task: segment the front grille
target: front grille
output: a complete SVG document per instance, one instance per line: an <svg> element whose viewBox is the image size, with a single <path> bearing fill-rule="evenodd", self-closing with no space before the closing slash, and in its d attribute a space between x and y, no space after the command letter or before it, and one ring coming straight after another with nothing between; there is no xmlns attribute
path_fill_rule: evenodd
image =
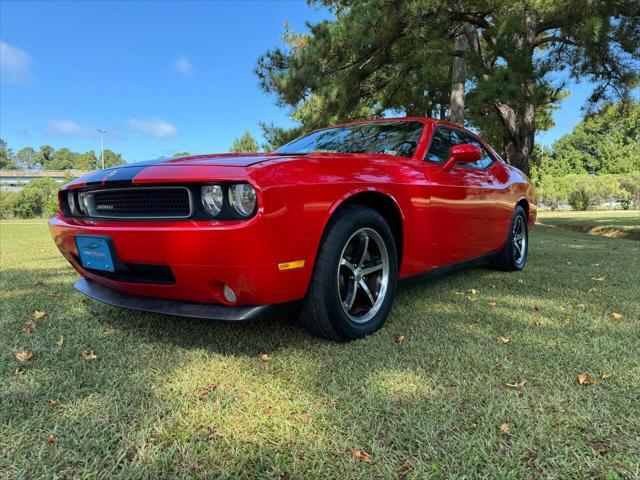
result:
<svg viewBox="0 0 640 480"><path fill-rule="evenodd" d="M85 204L89 217L134 219L141 218L188 218L192 213L191 193L186 187L141 187L134 188L110 189L86 192L87 198ZM83 205L81 199L79 204Z"/></svg>

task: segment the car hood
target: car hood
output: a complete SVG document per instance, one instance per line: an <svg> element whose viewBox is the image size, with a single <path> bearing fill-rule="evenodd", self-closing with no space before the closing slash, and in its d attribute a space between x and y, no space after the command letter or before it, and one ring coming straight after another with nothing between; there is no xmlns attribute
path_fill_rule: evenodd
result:
<svg viewBox="0 0 640 480"><path fill-rule="evenodd" d="M231 166L244 167L286 156L282 154L265 153L261 154L251 153L225 153L223 154L213 154L197 155L173 158L164 158L133 163L116 167L119 168L149 166Z"/></svg>

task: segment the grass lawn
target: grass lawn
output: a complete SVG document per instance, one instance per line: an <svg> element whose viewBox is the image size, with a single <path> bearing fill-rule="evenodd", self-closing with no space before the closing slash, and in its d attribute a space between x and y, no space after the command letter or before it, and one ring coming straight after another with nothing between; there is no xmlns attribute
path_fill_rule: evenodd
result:
<svg viewBox="0 0 640 480"><path fill-rule="evenodd" d="M90 301L72 289L76 274L59 255L43 221L0 223L2 280L0 315L0 478L11 478L364 478L639 478L640 470L640 242L585 234L561 228L560 214L543 215L542 221L556 226L538 226L531 234L529 265L522 273L500 273L484 268L462 271L444 278L401 288L387 324L375 336L341 345L312 338L287 318L236 324L176 318L121 310ZM36 310L46 313L28 334L22 328ZM30 349L34 356L20 364L12 353ZM582 386L576 378L582 373L592 376L599 383ZM370 462L355 458L352 448L367 452ZM80 353L91 349L97 358L84 360ZM573 222L582 222L583 216L562 213ZM405 336L402 343L393 343L395 335Z"/></svg>
<svg viewBox="0 0 640 480"><path fill-rule="evenodd" d="M575 212L559 211L553 212L539 212L539 222L545 225L549 225L581 232L605 236L615 238L623 238L635 240L640 240L640 211L636 210L617 210L613 211L595 211Z"/></svg>

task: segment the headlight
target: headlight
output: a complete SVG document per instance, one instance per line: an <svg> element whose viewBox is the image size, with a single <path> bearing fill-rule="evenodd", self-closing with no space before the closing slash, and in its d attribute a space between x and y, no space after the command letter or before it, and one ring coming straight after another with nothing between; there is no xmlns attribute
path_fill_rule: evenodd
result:
<svg viewBox="0 0 640 480"><path fill-rule="evenodd" d="M235 212L242 217L249 217L254 211L256 207L256 193L253 187L248 184L245 183L241 184L234 184L229 187L229 202Z"/></svg>
<svg viewBox="0 0 640 480"><path fill-rule="evenodd" d="M73 191L67 193L67 204L71 215L77 215L78 211L75 199L75 195Z"/></svg>
<svg viewBox="0 0 640 480"><path fill-rule="evenodd" d="M221 186L213 184L215 185L204 185L201 189L201 199L203 207L208 214L215 217L220 213L223 205L223 194Z"/></svg>
<svg viewBox="0 0 640 480"><path fill-rule="evenodd" d="M78 204L80 212L84 214L85 215L89 215L90 211L89 206L89 194L86 192L80 192L78 195Z"/></svg>

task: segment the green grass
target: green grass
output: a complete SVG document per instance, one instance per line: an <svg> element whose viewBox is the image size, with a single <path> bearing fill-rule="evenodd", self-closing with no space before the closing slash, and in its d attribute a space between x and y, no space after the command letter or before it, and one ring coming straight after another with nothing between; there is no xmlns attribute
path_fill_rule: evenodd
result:
<svg viewBox="0 0 640 480"><path fill-rule="evenodd" d="M640 211L636 210L624 211L626 210L618 210L614 211L556 212L540 212L539 217L539 222L543 224L569 229L576 231L616 238L624 238L634 240L640 240Z"/></svg>
<svg viewBox="0 0 640 480"><path fill-rule="evenodd" d="M383 329L371 337L343 345L314 339L285 317L238 324L175 318L116 309L90 301L71 289L77 275L58 253L42 221L0 223L2 275L0 334L0 478L338 478L639 478L640 469L640 247L638 242L584 234L545 225L532 230L529 264L522 273L501 273L479 268L400 289L392 314ZM18 364L11 353L25 349L34 351L21 376L14 373ZM36 309L47 312L33 333L23 333L23 324ZM597 385L579 385L576 376L584 372L600 379ZM354 459L351 448L369 452L372 464ZM96 360L82 360L80 351L94 350ZM520 390L504 386L523 379L528 382ZM510 424L510 434L500 433L502 423ZM405 335L403 344L393 343L394 335ZM218 385L205 395L200 390L210 384ZM509 344L497 343L498 336L509 337ZM257 356L267 353L271 360L263 363ZM623 314L622 320L612 320L612 312ZM48 435L57 435L57 442L48 443ZM59 400L59 406L48 406L48 400Z"/></svg>

